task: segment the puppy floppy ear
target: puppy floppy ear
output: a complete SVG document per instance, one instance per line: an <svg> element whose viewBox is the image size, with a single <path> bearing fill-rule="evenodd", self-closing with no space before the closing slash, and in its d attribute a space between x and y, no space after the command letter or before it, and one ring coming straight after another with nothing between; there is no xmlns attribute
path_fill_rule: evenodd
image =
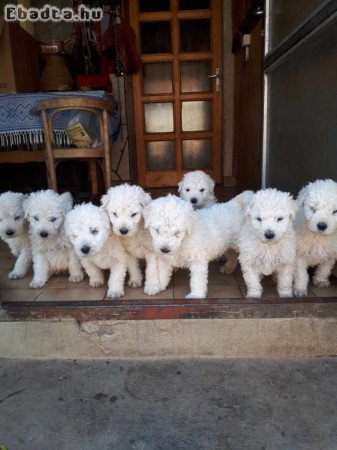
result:
<svg viewBox="0 0 337 450"><path fill-rule="evenodd" d="M290 218L293 222L295 218L297 212L298 206L297 202L291 197L291 205Z"/></svg>
<svg viewBox="0 0 337 450"><path fill-rule="evenodd" d="M214 191L215 186L215 182L209 175L208 180L208 189L209 193L213 193Z"/></svg>
<svg viewBox="0 0 337 450"><path fill-rule="evenodd" d="M73 200L72 196L70 192L66 192L62 194L61 193L60 198L62 207L64 214L66 214L72 210L73 206Z"/></svg>
<svg viewBox="0 0 337 450"><path fill-rule="evenodd" d="M245 190L247 191L244 191L240 194L235 197L234 198L236 202L243 211L244 211L247 209L254 194L254 192L249 190Z"/></svg>
<svg viewBox="0 0 337 450"><path fill-rule="evenodd" d="M144 191L143 190L143 194L141 200L141 206L144 208L149 205L152 199L151 200L151 195L148 193Z"/></svg>
<svg viewBox="0 0 337 450"><path fill-rule="evenodd" d="M301 189L297 197L297 204L299 207L303 207L306 199L307 198L308 190L308 186L305 186L305 187Z"/></svg>
<svg viewBox="0 0 337 450"><path fill-rule="evenodd" d="M183 188L183 183L184 177L178 184L178 193L182 193L181 192Z"/></svg>
<svg viewBox="0 0 337 450"><path fill-rule="evenodd" d="M100 213L102 214L102 219L104 227L111 229L111 224L109 216L107 211L103 206L99 206Z"/></svg>
<svg viewBox="0 0 337 450"><path fill-rule="evenodd" d="M106 211L107 210L107 206L109 201L109 195L108 193L104 195L103 195L100 200L102 210Z"/></svg>
<svg viewBox="0 0 337 450"><path fill-rule="evenodd" d="M254 204L253 203L253 199L251 199L247 206L245 208L244 213L244 217L247 218L251 216L251 213L253 209Z"/></svg>
<svg viewBox="0 0 337 450"><path fill-rule="evenodd" d="M152 206L151 208L151 203L150 203L143 209L142 213L144 220L144 227L147 228L150 226L150 218L151 212Z"/></svg>
<svg viewBox="0 0 337 450"><path fill-rule="evenodd" d="M23 207L24 215L24 216L27 220L30 212L31 204L30 196L27 196L23 202L22 207Z"/></svg>

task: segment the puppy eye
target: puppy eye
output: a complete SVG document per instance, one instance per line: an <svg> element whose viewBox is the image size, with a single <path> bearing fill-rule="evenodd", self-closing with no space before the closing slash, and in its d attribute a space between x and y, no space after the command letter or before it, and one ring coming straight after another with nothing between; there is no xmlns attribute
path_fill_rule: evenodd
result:
<svg viewBox="0 0 337 450"><path fill-rule="evenodd" d="M316 209L312 207L310 208L313 213L316 213Z"/></svg>
<svg viewBox="0 0 337 450"><path fill-rule="evenodd" d="M175 233L175 237L179 237L180 233L180 231L179 231Z"/></svg>
<svg viewBox="0 0 337 450"><path fill-rule="evenodd" d="M333 214L336 214L337 212L337 210L335 210L334 209Z"/></svg>
<svg viewBox="0 0 337 450"><path fill-rule="evenodd" d="M160 234L160 230L158 229L154 230L158 233L156 234Z"/></svg>
<svg viewBox="0 0 337 450"><path fill-rule="evenodd" d="M204 190L206 189L202 188L201 187L200 192L204 192Z"/></svg>
<svg viewBox="0 0 337 450"><path fill-rule="evenodd" d="M114 212L113 211L113 215L117 218L117 214Z"/></svg>
<svg viewBox="0 0 337 450"><path fill-rule="evenodd" d="M277 222L279 222L283 220L283 217L278 217L277 220Z"/></svg>
<svg viewBox="0 0 337 450"><path fill-rule="evenodd" d="M15 217L15 221L19 220L21 217L20 215L19 215Z"/></svg>
<svg viewBox="0 0 337 450"><path fill-rule="evenodd" d="M132 218L136 216L137 214L137 212L132 214L131 215Z"/></svg>
<svg viewBox="0 0 337 450"><path fill-rule="evenodd" d="M78 238L77 237L77 235L73 234L71 237L74 239Z"/></svg>
<svg viewBox="0 0 337 450"><path fill-rule="evenodd" d="M50 222L54 222L58 219L55 217L51 217L50 220Z"/></svg>
<svg viewBox="0 0 337 450"><path fill-rule="evenodd" d="M98 229L96 228L90 230L93 235L96 235L98 233Z"/></svg>
<svg viewBox="0 0 337 450"><path fill-rule="evenodd" d="M36 216L33 217L35 221L39 221L39 218Z"/></svg>
<svg viewBox="0 0 337 450"><path fill-rule="evenodd" d="M260 222L262 221L261 217L257 217L256 220Z"/></svg>
<svg viewBox="0 0 337 450"><path fill-rule="evenodd" d="M186 188L186 192L189 192L190 190L190 188Z"/></svg>

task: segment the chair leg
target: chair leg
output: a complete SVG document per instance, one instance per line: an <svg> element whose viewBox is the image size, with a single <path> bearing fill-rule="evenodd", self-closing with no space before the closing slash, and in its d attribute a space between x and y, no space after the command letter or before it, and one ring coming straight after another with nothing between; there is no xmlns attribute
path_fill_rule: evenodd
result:
<svg viewBox="0 0 337 450"><path fill-rule="evenodd" d="M47 157L46 162L47 176L48 184L48 188L54 190L56 193L57 191L57 186L56 169L53 163L50 161L49 161Z"/></svg>
<svg viewBox="0 0 337 450"><path fill-rule="evenodd" d="M91 194L93 195L97 195L98 193L98 187L97 168L96 162L95 160L91 160L90 162L89 160L89 181L91 185Z"/></svg>
<svg viewBox="0 0 337 450"><path fill-rule="evenodd" d="M51 130L51 126L49 127L48 119L45 111L41 111L41 116L44 130L45 148L45 160L47 169L48 185L49 188L57 192L57 185L56 170L55 163L52 146Z"/></svg>
<svg viewBox="0 0 337 450"><path fill-rule="evenodd" d="M106 110L103 110L103 135L104 157L104 171L105 187L107 191L110 187L111 187L112 183L111 162L110 149L110 141L108 127L108 114Z"/></svg>

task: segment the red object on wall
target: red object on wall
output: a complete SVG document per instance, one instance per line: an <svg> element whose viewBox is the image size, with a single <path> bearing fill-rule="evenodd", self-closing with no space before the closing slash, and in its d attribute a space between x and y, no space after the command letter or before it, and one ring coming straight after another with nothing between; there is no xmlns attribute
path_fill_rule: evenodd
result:
<svg viewBox="0 0 337 450"><path fill-rule="evenodd" d="M91 89L101 89L105 90L109 92L111 91L111 84L110 79L108 74L104 74L90 75L78 74L80 75L76 75L76 83L78 88Z"/></svg>

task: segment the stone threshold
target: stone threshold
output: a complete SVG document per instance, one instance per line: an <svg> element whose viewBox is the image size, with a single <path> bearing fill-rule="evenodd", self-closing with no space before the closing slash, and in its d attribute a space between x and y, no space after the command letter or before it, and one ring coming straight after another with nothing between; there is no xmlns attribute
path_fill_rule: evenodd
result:
<svg viewBox="0 0 337 450"><path fill-rule="evenodd" d="M252 299L248 298L242 299L232 298L198 299L153 299L149 298L136 300L94 301L43 301L37 302L31 301L23 302L5 301L0 304L0 322L31 320L60 320L66 318L74 319L78 322L96 320L157 320L202 319L289 318L337 318L337 297L307 297L300 299L291 298L285 299L274 298Z"/></svg>

